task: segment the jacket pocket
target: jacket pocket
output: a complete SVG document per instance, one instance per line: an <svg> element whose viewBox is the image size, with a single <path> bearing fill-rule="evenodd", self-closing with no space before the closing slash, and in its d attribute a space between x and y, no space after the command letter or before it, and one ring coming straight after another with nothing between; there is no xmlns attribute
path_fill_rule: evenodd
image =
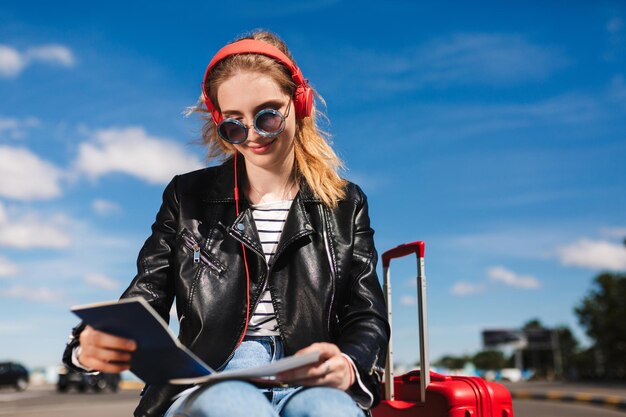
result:
<svg viewBox="0 0 626 417"><path fill-rule="evenodd" d="M188 250L192 251L193 259L193 264L200 266L205 266L215 271L219 274L223 272L223 268L213 261L208 253L203 249L195 238L187 229L183 229L181 233L181 240L184 245Z"/></svg>

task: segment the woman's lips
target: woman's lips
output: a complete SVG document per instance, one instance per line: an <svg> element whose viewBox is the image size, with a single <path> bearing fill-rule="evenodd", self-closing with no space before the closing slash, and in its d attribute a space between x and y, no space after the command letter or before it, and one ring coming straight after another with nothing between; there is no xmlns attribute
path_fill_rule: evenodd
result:
<svg viewBox="0 0 626 417"><path fill-rule="evenodd" d="M264 145L260 146L258 145L260 144L256 144L256 146L252 146L248 145L248 149L249 149L255 154L264 154L268 152L271 146L276 140L278 138L274 138L274 139Z"/></svg>

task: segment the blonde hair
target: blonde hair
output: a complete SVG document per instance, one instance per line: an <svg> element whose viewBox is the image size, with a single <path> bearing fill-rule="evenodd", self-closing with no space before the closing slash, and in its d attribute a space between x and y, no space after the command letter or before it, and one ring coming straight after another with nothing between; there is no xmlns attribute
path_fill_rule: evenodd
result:
<svg viewBox="0 0 626 417"><path fill-rule="evenodd" d="M330 145L330 135L319 127L317 122L320 117L325 117L314 103L311 116L296 120L296 129L294 141L295 164L294 173L297 179L304 179L316 197L329 207L333 208L337 206L337 202L344 197L346 181L339 176L338 172L344 165ZM217 88L225 81L237 73L243 71L251 71L269 75L274 79L286 95L293 97L296 86L287 67L272 58L258 54L240 54L230 56L222 60L213 68L207 81L206 90L211 101L219 106L217 99ZM207 145L207 159L225 159L234 153L235 147L219 138L216 129L216 125L203 100L201 95L196 105L188 108L186 114L199 113L204 121L201 131L202 142ZM256 31L237 40L250 39L266 42L278 48L295 63L285 43L275 34L265 31ZM323 102L322 97L315 93L318 99Z"/></svg>

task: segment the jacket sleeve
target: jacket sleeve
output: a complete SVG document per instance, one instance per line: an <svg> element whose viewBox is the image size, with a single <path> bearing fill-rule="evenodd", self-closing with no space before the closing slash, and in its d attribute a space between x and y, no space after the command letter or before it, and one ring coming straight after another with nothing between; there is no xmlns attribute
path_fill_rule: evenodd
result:
<svg viewBox="0 0 626 417"><path fill-rule="evenodd" d="M129 286L122 295L121 298L140 296L150 303L167 323L169 318L169 312L174 296L174 283L170 263L173 251L172 250L177 232L179 201L176 194L176 176L165 189L161 206L152 227L152 232L140 251L137 262L137 273ZM73 370L86 371L75 366L72 361L72 353L79 345L79 337L85 326L82 322L72 330L63 355L63 363Z"/></svg>
<svg viewBox="0 0 626 417"><path fill-rule="evenodd" d="M176 192L177 177L175 177L164 190L162 203L152 227L152 234L145 242L139 253L137 261L137 274L120 298L126 298L140 296L150 303L165 321L169 323L169 312L174 299L175 292L174 287L175 279L171 264L174 253L174 245L178 231L179 217L179 199Z"/></svg>
<svg viewBox="0 0 626 417"><path fill-rule="evenodd" d="M359 188L360 198L356 208L353 233L353 250L350 275L350 287L345 304L338 309L340 332L338 344L341 351L352 359L358 371L357 381L350 390L350 394L361 404L370 407L378 403L381 374L386 360L386 352L390 333L383 294L376 271L378 255L373 242L373 230L370 225L367 200ZM371 398L363 398L363 394L370 395L363 391L363 385L371 392Z"/></svg>

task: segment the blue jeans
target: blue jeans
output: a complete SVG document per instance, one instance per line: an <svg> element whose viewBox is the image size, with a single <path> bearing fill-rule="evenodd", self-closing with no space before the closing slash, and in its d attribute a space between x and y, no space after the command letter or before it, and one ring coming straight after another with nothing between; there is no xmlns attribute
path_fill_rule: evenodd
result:
<svg viewBox="0 0 626 417"><path fill-rule="evenodd" d="M258 388L251 384L243 381L224 381L203 387L177 399L167 411L164 417L254 417L364 417L364 413L346 393L338 389L326 387L316 387ZM283 346L279 337L246 337L224 369L231 370L267 364L284 356Z"/></svg>

